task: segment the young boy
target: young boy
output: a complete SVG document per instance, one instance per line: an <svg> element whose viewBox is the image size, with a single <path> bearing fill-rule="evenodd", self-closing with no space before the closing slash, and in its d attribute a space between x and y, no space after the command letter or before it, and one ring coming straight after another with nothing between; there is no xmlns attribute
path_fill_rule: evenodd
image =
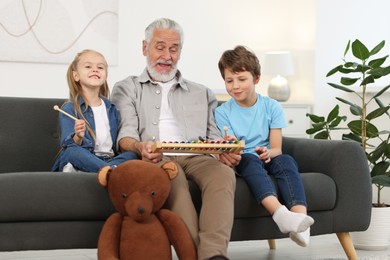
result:
<svg viewBox="0 0 390 260"><path fill-rule="evenodd" d="M238 46L233 50L228 50L224 52L218 64L221 75L225 82L226 90L232 98L217 108L215 114L218 127L223 135L227 126L228 138L236 138L240 140L245 140L246 144L240 163L236 168L237 173L246 181L257 201L263 205L272 216L281 232L289 234L290 238L300 246L308 246L310 239L310 227L315 221L307 214L305 193L296 162L291 156L282 153L282 128L287 127L281 105L275 100L256 93L255 86L260 81L260 64L255 54L243 46ZM280 203L277 197L277 192L271 176L275 178L281 193L282 200L285 206Z"/></svg>

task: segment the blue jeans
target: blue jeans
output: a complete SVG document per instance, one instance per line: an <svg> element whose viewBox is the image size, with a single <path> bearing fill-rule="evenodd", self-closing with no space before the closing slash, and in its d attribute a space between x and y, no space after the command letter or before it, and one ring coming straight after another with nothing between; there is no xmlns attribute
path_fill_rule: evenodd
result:
<svg viewBox="0 0 390 260"><path fill-rule="evenodd" d="M115 167L124 162L128 160L139 159L138 155L133 152L125 152L118 155L114 157L106 157L108 158L99 157L89 151L83 147L74 145L75 146L69 146L64 150L62 152L60 156L59 171L62 171L64 166L68 163L72 163L73 167L79 170L87 172L98 172L102 167L107 166Z"/></svg>
<svg viewBox="0 0 390 260"><path fill-rule="evenodd" d="M242 158L239 164L236 168L237 173L245 180L259 205L263 199L271 195L277 197L277 191L273 180L271 177L272 175L275 179L280 192L282 201L289 210L292 206L299 205L307 206L305 193L303 185L296 161L289 155L285 154L280 155L272 159L269 163L264 163L257 155L247 153L242 155Z"/></svg>

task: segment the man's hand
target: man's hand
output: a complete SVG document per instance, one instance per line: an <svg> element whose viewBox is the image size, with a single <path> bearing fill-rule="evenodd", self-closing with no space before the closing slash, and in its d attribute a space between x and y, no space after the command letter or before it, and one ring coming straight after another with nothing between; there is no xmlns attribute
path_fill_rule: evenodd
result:
<svg viewBox="0 0 390 260"><path fill-rule="evenodd" d="M221 162L229 166L230 167L234 167L238 165L241 159L241 155L240 154L230 153L221 153L218 158ZM221 141L235 141L238 139L234 136L225 134L225 135Z"/></svg>
<svg viewBox="0 0 390 260"><path fill-rule="evenodd" d="M143 146L139 148L141 151L142 160L151 162L156 163L160 162L162 160L163 154L161 153L153 153L152 150L153 142L145 142L139 144Z"/></svg>
<svg viewBox="0 0 390 260"><path fill-rule="evenodd" d="M232 153L223 153L219 155L219 160L223 163L231 167L234 167L238 165L241 159L241 155L240 154Z"/></svg>

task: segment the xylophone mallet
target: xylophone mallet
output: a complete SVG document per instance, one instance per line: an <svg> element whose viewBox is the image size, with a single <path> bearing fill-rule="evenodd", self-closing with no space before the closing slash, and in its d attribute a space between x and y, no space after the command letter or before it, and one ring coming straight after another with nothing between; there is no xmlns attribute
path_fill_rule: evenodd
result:
<svg viewBox="0 0 390 260"><path fill-rule="evenodd" d="M223 127L224 133L224 137L222 138L226 139L228 137L227 130L228 132L228 127L226 126Z"/></svg>
<svg viewBox="0 0 390 260"><path fill-rule="evenodd" d="M78 120L77 118L64 111L65 110L60 109L58 105L54 105L53 109L58 111L73 119L74 120Z"/></svg>

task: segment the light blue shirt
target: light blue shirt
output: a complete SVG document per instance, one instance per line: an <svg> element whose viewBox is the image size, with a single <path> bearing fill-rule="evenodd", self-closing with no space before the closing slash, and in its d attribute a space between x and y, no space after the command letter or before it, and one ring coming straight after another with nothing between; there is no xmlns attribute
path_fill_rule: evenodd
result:
<svg viewBox="0 0 390 260"><path fill-rule="evenodd" d="M239 140L244 140L245 144L244 153L251 153L256 154L254 150L255 146L265 146L269 149L269 139L270 129L274 129L283 128L287 126L282 107L280 103L273 99L257 94L257 102L251 107L240 107L233 98L217 107L215 113L215 118L218 126L223 136L224 132L223 127L228 126L228 134L233 135Z"/></svg>

